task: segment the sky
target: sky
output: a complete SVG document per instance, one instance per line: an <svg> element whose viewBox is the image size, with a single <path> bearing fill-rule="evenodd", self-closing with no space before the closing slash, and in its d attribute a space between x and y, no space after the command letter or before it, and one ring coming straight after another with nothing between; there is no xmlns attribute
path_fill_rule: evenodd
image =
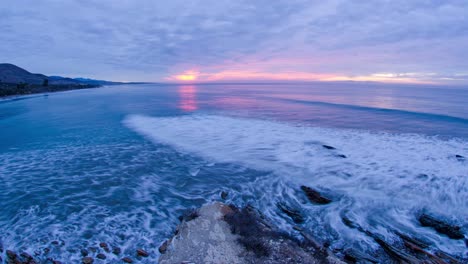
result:
<svg viewBox="0 0 468 264"><path fill-rule="evenodd" d="M185 82L271 81L368 81L430 83L457 83L468 84L468 0L462 0L273 0L77 0L1 0L0 5L0 62L13 63L32 72L71 77L86 77L118 81Z"/></svg>

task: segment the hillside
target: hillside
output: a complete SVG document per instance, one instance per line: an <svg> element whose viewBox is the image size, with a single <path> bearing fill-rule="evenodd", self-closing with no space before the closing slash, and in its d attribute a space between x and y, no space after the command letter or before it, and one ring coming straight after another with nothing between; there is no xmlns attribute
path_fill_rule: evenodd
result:
<svg viewBox="0 0 468 264"><path fill-rule="evenodd" d="M77 89L98 87L104 85L109 85L118 84L120 83L82 78L76 78L76 79L58 76L48 76L41 74L32 73L15 65L8 63L0 63L0 96L16 95L38 93L59 91Z"/></svg>

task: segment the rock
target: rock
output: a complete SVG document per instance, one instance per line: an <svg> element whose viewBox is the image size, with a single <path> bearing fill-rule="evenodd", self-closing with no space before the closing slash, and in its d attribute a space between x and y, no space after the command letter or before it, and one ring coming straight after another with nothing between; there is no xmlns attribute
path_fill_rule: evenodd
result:
<svg viewBox="0 0 468 264"><path fill-rule="evenodd" d="M186 210L180 217L179 215L179 219L182 223L182 221L186 221L187 222L197 218L198 217L198 213L197 210L193 209L188 209L190 210Z"/></svg>
<svg viewBox="0 0 468 264"><path fill-rule="evenodd" d="M338 154L335 156L342 158L347 158L347 156L343 154Z"/></svg>
<svg viewBox="0 0 468 264"><path fill-rule="evenodd" d="M59 245L59 241L55 240L50 243L53 245Z"/></svg>
<svg viewBox="0 0 468 264"><path fill-rule="evenodd" d="M291 218L294 222L299 224L304 222L304 219L299 210L291 208L284 203L281 202L277 204L277 206L280 210Z"/></svg>
<svg viewBox="0 0 468 264"><path fill-rule="evenodd" d="M170 239L165 254L160 255L159 264L178 263L194 263L278 263L282 264L289 263L342 263L321 252L317 255L312 254L307 243L300 243L294 238L281 232L266 220L264 216L251 206L240 208L220 203L214 203L200 207L198 211L198 217L190 222L183 221L178 227L179 233Z"/></svg>
<svg viewBox="0 0 468 264"><path fill-rule="evenodd" d="M424 255L429 262L430 263L435 263L439 264L445 263L442 259L426 251L417 245L405 240L404 243L405 247L406 247L413 252Z"/></svg>
<svg viewBox="0 0 468 264"><path fill-rule="evenodd" d="M441 258L447 262L447 263L454 264L461 264L463 263L457 260L457 259L450 255L446 253L439 250L435 252L435 255Z"/></svg>
<svg viewBox="0 0 468 264"><path fill-rule="evenodd" d="M323 148L331 150L334 150L337 149L333 147L328 145L322 145Z"/></svg>
<svg viewBox="0 0 468 264"><path fill-rule="evenodd" d="M52 264L62 264L62 262L54 260L53 259Z"/></svg>
<svg viewBox="0 0 468 264"><path fill-rule="evenodd" d="M128 257L124 257L123 259L122 257L122 261L126 263L133 263L133 260L132 259Z"/></svg>
<svg viewBox="0 0 468 264"><path fill-rule="evenodd" d="M397 231L394 231L404 242L408 242L416 245L420 247L421 248L428 248L429 246L426 242L419 240L421 239L414 238Z"/></svg>
<svg viewBox="0 0 468 264"><path fill-rule="evenodd" d="M24 258L22 259L28 262L33 261L33 257L27 253L26 252L22 252L20 255L21 258Z"/></svg>
<svg viewBox="0 0 468 264"><path fill-rule="evenodd" d="M96 258L104 260L105 258L106 260L106 255L102 253L100 253L96 255Z"/></svg>
<svg viewBox="0 0 468 264"><path fill-rule="evenodd" d="M411 255L410 255L403 251L398 249L395 247L387 243L383 240L380 238L374 235L374 239L389 255L400 263L421 263L421 261Z"/></svg>
<svg viewBox="0 0 468 264"><path fill-rule="evenodd" d="M145 250L141 249L137 249L136 254L137 252L137 256L144 257L148 257L149 255Z"/></svg>
<svg viewBox="0 0 468 264"><path fill-rule="evenodd" d="M323 196L317 191L309 187L305 186L301 186L302 191L306 194L307 198L313 203L320 204L327 204L332 202L333 201Z"/></svg>
<svg viewBox="0 0 468 264"><path fill-rule="evenodd" d="M113 247L112 253L116 255L119 255L121 253L121 249L118 247Z"/></svg>
<svg viewBox="0 0 468 264"><path fill-rule="evenodd" d="M82 258L82 263L85 264L92 264L94 261L95 260L91 257L86 257Z"/></svg>
<svg viewBox="0 0 468 264"><path fill-rule="evenodd" d="M102 242L98 245L105 251L108 252L110 252L110 250L107 244L108 243Z"/></svg>
<svg viewBox="0 0 468 264"><path fill-rule="evenodd" d="M463 239L464 237L463 232L462 234L461 229L459 226L451 225L442 221L442 220L437 219L432 216L426 214L422 214L419 218L419 222L420 222L422 226L435 228L434 229L439 233L447 235L449 238L456 239Z"/></svg>
<svg viewBox="0 0 468 264"><path fill-rule="evenodd" d="M80 252L83 257L89 256L87 255L89 254L88 250L85 249L81 249Z"/></svg>
<svg viewBox="0 0 468 264"><path fill-rule="evenodd" d="M167 249L169 242L167 239L166 241L164 241L160 247L158 249L161 254L164 254L167 250Z"/></svg>
<svg viewBox="0 0 468 264"><path fill-rule="evenodd" d="M379 263L379 260L376 259L366 254L352 249L349 249L344 251L344 259L350 262L355 263L371 262L372 263Z"/></svg>
<svg viewBox="0 0 468 264"><path fill-rule="evenodd" d="M459 161L465 161L466 159L464 156L460 155L456 154L458 155L455 155L455 158Z"/></svg>
<svg viewBox="0 0 468 264"><path fill-rule="evenodd" d="M44 248L44 254L46 255L50 252L50 248Z"/></svg>
<svg viewBox="0 0 468 264"><path fill-rule="evenodd" d="M228 196L228 193L226 191L222 191L220 195L223 200L226 200Z"/></svg>
<svg viewBox="0 0 468 264"><path fill-rule="evenodd" d="M16 253L10 250L6 250L6 253L7 259L12 260L16 260L18 256L17 255Z"/></svg>
<svg viewBox="0 0 468 264"><path fill-rule="evenodd" d="M96 247L89 247L89 250L94 253L96 253L98 250L98 248Z"/></svg>

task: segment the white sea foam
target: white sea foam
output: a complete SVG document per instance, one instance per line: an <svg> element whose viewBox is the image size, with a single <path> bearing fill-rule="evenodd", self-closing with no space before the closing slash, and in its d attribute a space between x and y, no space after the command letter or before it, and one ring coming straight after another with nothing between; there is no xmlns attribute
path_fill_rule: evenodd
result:
<svg viewBox="0 0 468 264"><path fill-rule="evenodd" d="M327 235L334 240L334 246L340 246L346 241L368 246L375 246L371 240L355 230L350 230L340 221L340 214L346 213L366 228L382 235L390 241L395 236L388 230L397 229L424 238L436 247L454 254L462 255L465 250L463 240L455 241L439 235L431 229L420 227L416 219L417 213L423 210L439 215L468 229L468 161L458 160L455 155L468 156L468 142L463 139L442 140L434 137L412 134L394 134L311 127L260 120L211 115L193 115L178 117L153 117L134 115L126 118L124 124L158 144L167 144L183 152L200 156L211 162L234 163L262 171L272 171L272 176L242 183L244 190L253 193L260 193L258 201L250 201L272 217L277 217L278 213L273 202L288 198L291 204L301 204L308 216L309 227L313 228L316 234ZM316 206L308 204L297 190L300 184L308 185L321 190L336 201L328 206ZM332 146L337 149L326 149L322 145ZM338 157L342 153L346 158Z"/></svg>

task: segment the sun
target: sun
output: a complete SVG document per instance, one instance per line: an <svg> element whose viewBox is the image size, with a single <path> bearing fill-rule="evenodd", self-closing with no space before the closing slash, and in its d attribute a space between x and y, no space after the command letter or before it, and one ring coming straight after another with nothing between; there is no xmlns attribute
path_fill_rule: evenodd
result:
<svg viewBox="0 0 468 264"><path fill-rule="evenodd" d="M182 81L193 81L197 79L198 77L198 72L194 71L187 71L183 73L175 76L176 79Z"/></svg>

